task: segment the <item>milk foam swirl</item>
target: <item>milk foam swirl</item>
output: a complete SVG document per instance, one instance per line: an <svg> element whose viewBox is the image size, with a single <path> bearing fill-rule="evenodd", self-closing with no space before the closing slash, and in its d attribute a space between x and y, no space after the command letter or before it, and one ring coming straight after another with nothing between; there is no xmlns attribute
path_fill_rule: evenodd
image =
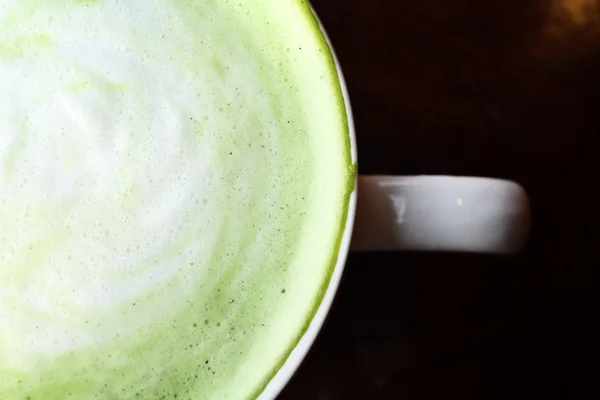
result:
<svg viewBox="0 0 600 400"><path fill-rule="evenodd" d="M315 78L310 90L303 90L303 76L316 67L326 72L327 61L297 3L289 0L271 8L267 0L244 3L205 1L0 1L0 399L130 398L135 396L152 399L176 394L183 398L241 398L257 390L298 334L327 274L343 214L342 202L348 173L339 100L331 89L335 75ZM298 48L275 23L267 29L276 12L297 22L291 27L302 34L307 67L294 70ZM306 107L306 95L322 90L322 99ZM333 139L319 139L325 128ZM321 127L311 121L318 113Z"/></svg>

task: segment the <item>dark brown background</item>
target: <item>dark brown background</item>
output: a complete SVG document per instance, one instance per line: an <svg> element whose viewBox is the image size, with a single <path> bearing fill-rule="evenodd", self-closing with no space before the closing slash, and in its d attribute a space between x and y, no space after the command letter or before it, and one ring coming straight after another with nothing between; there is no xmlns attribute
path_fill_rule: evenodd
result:
<svg viewBox="0 0 600 400"><path fill-rule="evenodd" d="M344 69L354 109L359 149L360 173L405 174L460 174L509 178L522 183L531 194L534 222L531 240L524 254L513 258L474 256L381 253L351 255L344 280L330 318L303 367L282 394L280 399L446 399L584 398L592 374L582 366L590 337L591 308L585 306L594 284L591 278L592 266L600 264L593 248L598 248L598 171L600 119L600 22L597 0L453 0L312 0L327 30Z"/></svg>

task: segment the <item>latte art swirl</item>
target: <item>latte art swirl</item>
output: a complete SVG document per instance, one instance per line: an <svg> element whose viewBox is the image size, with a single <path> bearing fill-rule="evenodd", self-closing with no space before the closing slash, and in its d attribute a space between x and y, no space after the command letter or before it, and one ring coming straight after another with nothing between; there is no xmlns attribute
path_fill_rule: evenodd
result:
<svg viewBox="0 0 600 400"><path fill-rule="evenodd" d="M302 2L261 0L249 2L160 0L34 1L0 0L0 399L69 399L246 398L257 394L293 346L318 302L334 260L353 176L342 103L329 53L316 34Z"/></svg>

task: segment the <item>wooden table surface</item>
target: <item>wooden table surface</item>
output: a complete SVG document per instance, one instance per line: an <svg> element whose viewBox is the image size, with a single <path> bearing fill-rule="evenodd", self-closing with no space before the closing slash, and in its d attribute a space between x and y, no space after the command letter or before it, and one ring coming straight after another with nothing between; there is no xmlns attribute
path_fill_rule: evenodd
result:
<svg viewBox="0 0 600 400"><path fill-rule="evenodd" d="M583 398L591 373L582 368L590 334L591 309L584 307L592 289L591 270L598 262L598 190L600 118L600 0L454 0L312 0L332 40L345 73L354 110L359 150L359 170L365 174L455 174L510 178L522 183L530 193L534 217L531 241L523 254L513 258L440 254L351 254L339 294L329 319L305 363L279 398L284 399L450 399Z"/></svg>

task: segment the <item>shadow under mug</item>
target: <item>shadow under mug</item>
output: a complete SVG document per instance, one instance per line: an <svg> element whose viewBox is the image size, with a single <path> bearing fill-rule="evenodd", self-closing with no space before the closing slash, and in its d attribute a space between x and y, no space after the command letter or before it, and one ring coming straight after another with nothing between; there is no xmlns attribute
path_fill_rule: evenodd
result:
<svg viewBox="0 0 600 400"><path fill-rule="evenodd" d="M349 205L347 219L336 265L323 298L307 329L284 363L259 396L260 400L274 399L292 377L311 347L327 316L338 288L349 251L436 251L499 254L509 255L517 253L525 246L530 230L530 202L524 189L515 182L499 179L471 177L436 176L363 176L358 177ZM317 27L328 45L338 74L347 112L353 162L357 159L356 139L349 97L339 62L327 35L317 16L311 8Z"/></svg>

